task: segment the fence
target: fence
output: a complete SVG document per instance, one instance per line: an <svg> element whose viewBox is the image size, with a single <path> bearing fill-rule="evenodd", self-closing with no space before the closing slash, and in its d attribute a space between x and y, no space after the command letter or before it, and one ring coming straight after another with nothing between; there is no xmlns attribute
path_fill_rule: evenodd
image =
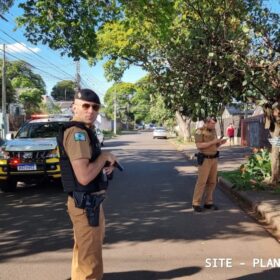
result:
<svg viewBox="0 0 280 280"><path fill-rule="evenodd" d="M269 132L268 130L264 128L264 116L262 115L252 117L241 120L241 145L243 146L256 147L270 147L270 143L268 141L269 136L270 138Z"/></svg>

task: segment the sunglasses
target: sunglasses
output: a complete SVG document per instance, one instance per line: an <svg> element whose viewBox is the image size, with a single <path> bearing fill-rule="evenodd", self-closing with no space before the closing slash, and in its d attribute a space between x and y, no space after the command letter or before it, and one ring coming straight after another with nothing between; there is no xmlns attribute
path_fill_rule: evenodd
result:
<svg viewBox="0 0 280 280"><path fill-rule="evenodd" d="M97 112L98 110L99 112L100 106L99 104L92 104L84 103L81 105L84 110L87 110L91 107L93 110Z"/></svg>

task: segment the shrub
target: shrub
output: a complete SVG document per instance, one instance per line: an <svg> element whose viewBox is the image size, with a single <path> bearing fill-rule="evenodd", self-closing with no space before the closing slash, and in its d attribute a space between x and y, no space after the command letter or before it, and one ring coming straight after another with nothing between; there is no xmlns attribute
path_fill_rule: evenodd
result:
<svg viewBox="0 0 280 280"><path fill-rule="evenodd" d="M271 162L269 154L269 152L267 149L263 149L257 150L255 149L253 154L249 156L248 161L248 162L242 165L241 164L240 170L244 179L247 179L253 183L258 183L262 182L270 177L271 173Z"/></svg>

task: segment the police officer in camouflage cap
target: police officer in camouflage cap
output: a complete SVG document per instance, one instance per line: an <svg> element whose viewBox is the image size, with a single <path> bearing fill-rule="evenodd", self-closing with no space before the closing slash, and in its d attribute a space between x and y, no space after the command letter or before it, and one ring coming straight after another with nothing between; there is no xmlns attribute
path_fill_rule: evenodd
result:
<svg viewBox="0 0 280 280"><path fill-rule="evenodd" d="M63 141L63 146L71 164L73 171L67 169L67 167L61 167L68 170L62 170L62 178L65 174L73 172L75 185L73 192L68 190L68 212L73 224L74 238L74 243L71 276L71 280L101 280L103 276L102 246L105 228L104 212L101 204L97 218L98 222L97 225L91 225L85 210L79 207L75 193L84 194L96 197L102 196L107 191L101 187L100 180L103 172L108 175L112 173L116 159L112 153L101 150L96 136L92 132L94 128L93 124L97 117L101 104L98 95L90 89L81 89L75 95L72 107L73 113L73 118L68 128L65 129L62 137ZM67 184L67 175L62 181Z"/></svg>

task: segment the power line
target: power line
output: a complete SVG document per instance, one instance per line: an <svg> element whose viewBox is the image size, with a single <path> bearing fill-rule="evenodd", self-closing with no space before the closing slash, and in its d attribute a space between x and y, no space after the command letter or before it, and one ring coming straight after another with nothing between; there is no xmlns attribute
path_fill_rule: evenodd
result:
<svg viewBox="0 0 280 280"><path fill-rule="evenodd" d="M31 64L26 62L29 65L33 68L39 71L40 72L42 72L58 80L62 80L60 81L66 80L62 78L49 73L49 72L43 70L38 68ZM18 58L18 57L7 52L6 53L7 55L16 59L18 60L21 58ZM0 51L4 52L1 50L0 50Z"/></svg>
<svg viewBox="0 0 280 280"><path fill-rule="evenodd" d="M0 29L1 32L9 38L15 42L16 42L37 56L40 60L36 59L28 54L24 55L21 52L19 55L27 59L32 61L33 64L36 63L46 65L50 68L55 68L55 70L59 70L63 73L70 77L71 79L75 81L76 79L74 76L66 72L53 63L47 60L43 57L38 54L24 44L18 41L18 40L11 36L6 32ZM42 65L36 66L38 67L35 66L28 62L25 63L27 63L32 67L38 71L44 73L49 76L59 80L65 80L46 71L39 69ZM87 83L87 81L81 78L81 84L85 87L87 87L91 88L92 86ZM13 44L12 42L6 39L4 39L0 37L0 39L9 44ZM12 57L21 60L25 60L9 53L7 54ZM17 50L22 50L17 46L13 46L13 48ZM43 66L43 67L47 67L45 66ZM88 81L91 83L89 80Z"/></svg>
<svg viewBox="0 0 280 280"><path fill-rule="evenodd" d="M20 42L8 34L4 31L0 29L0 31L10 38L11 39L23 46L25 48L29 50L42 60L44 63L45 61L49 64L53 65L56 68L54 69L59 69L59 70L67 75L68 75L73 79L75 79L74 76L73 76L70 74L61 69L56 65L49 61L48 61L44 58L35 52L31 49Z"/></svg>
<svg viewBox="0 0 280 280"><path fill-rule="evenodd" d="M20 52L15 52L19 55L26 59L34 61L36 63L41 63L41 66L47 67L51 67L49 66L48 65L44 63L42 65L41 61L38 60L32 56L28 56L28 54L24 54ZM2 40L2 42L7 43L9 46L11 43L12 42L8 40L1 37L0 36L0 40ZM18 47L14 46L13 45L13 49L17 50L21 50ZM21 59L20 57L19 59Z"/></svg>

